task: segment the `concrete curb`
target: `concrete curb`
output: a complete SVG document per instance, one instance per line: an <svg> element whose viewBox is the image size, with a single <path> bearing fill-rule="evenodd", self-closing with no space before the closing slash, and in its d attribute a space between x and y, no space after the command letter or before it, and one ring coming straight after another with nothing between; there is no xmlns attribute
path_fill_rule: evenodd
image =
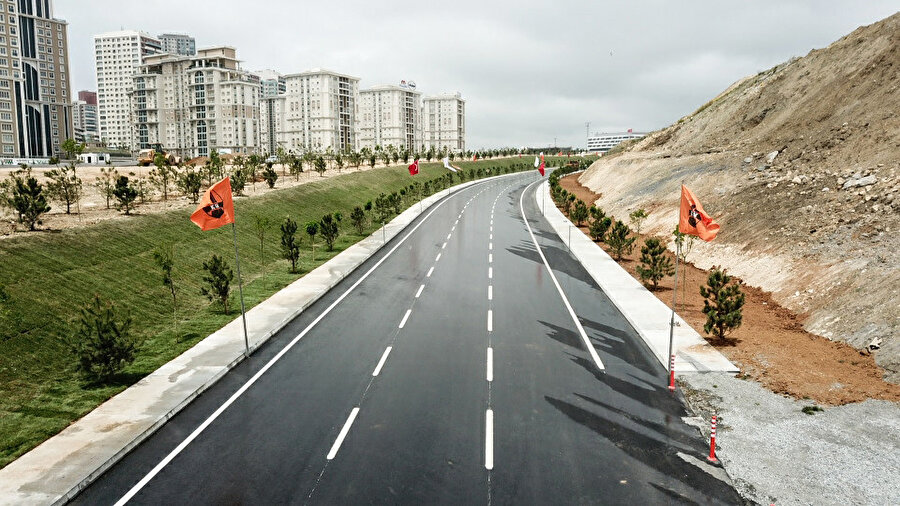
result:
<svg viewBox="0 0 900 506"><path fill-rule="evenodd" d="M666 370L669 366L668 345L671 309L667 306L622 268L597 244L575 227L556 207L549 195L549 182L543 182L535 193L535 200L540 210L544 198L544 216L564 243L571 237L569 246L570 250L641 337ZM703 372L738 372L738 368L710 345L676 313L673 347L676 355L675 372L680 373Z"/></svg>
<svg viewBox="0 0 900 506"><path fill-rule="evenodd" d="M239 317L127 389L108 400L62 431L0 470L0 504L64 504L157 430L245 358L242 325ZM251 351L257 349L373 255L434 204L469 186L505 176L501 175L463 183L424 199L422 205L414 204L378 231L347 249L247 312L248 333Z"/></svg>

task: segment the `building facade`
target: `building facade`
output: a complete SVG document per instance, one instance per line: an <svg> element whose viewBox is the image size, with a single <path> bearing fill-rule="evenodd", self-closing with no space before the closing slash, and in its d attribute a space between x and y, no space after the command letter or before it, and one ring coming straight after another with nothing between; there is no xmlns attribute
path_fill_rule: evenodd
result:
<svg viewBox="0 0 900 506"><path fill-rule="evenodd" d="M286 81L283 75L273 70L262 70L255 73L259 76L261 89L261 97L272 97L285 94L286 92Z"/></svg>
<svg viewBox="0 0 900 506"><path fill-rule="evenodd" d="M3 2L9 5L0 14L0 154L3 158L44 159L60 154L60 144L74 135L69 75L67 23L53 17L51 0L21 0L16 2Z"/></svg>
<svg viewBox="0 0 900 506"><path fill-rule="evenodd" d="M265 145L276 148L269 153L275 153L278 147L297 153L308 151L322 152L330 148L335 152L348 152L358 149L356 126L358 114L359 90L359 78L323 69L313 70L284 76L286 88L284 95L266 98L263 102L267 124Z"/></svg>
<svg viewBox="0 0 900 506"><path fill-rule="evenodd" d="M587 151L605 153L620 143L628 140L641 138L647 135L644 133L639 133L630 131L615 133L596 133L587 138Z"/></svg>
<svg viewBox="0 0 900 506"><path fill-rule="evenodd" d="M196 43L194 38L185 34L162 34L157 37L161 45L161 51L167 53L175 55L192 56L196 54Z"/></svg>
<svg viewBox="0 0 900 506"><path fill-rule="evenodd" d="M248 154L259 152L259 81L256 76L241 69L234 48L221 46L199 50L196 56L163 54L146 57L144 63L133 77L133 91L130 95L132 116L134 120L135 149L145 149L160 143L164 149L187 159L207 155L214 149L221 153Z"/></svg>
<svg viewBox="0 0 900 506"><path fill-rule="evenodd" d="M422 116L424 149L433 148L438 151L445 150L456 153L465 151L465 100L461 99L461 94L457 93L432 96L426 96L423 100L423 111Z"/></svg>
<svg viewBox="0 0 900 506"><path fill-rule="evenodd" d="M107 33L94 36L99 122L101 140L111 147L121 148L130 150L134 148L133 129L130 96L134 83L133 77L148 56L162 52L161 41L145 33L136 31L121 31Z"/></svg>
<svg viewBox="0 0 900 506"><path fill-rule="evenodd" d="M77 100L73 102L73 111L72 109L74 138L78 143L96 143L100 140L97 101L97 96L95 92L85 91L79 91Z"/></svg>
<svg viewBox="0 0 900 506"><path fill-rule="evenodd" d="M376 146L384 147L391 145L399 149L406 148L415 152L423 149L421 117L421 93L406 87L386 85L360 91L359 148L367 147L374 150Z"/></svg>

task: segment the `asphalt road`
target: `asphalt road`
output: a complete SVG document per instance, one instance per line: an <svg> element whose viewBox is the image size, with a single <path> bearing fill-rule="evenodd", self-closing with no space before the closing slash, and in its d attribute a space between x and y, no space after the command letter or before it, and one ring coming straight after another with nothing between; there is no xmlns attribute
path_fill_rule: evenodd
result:
<svg viewBox="0 0 900 506"><path fill-rule="evenodd" d="M423 217L355 272L75 498L75 504L112 504L127 499L132 504L385 504L595 504L740 503L734 489L681 458L678 453L702 460L708 450L698 432L681 420L686 414L680 400L667 391L665 373L633 330L542 219L533 199L536 174L517 174L471 186L434 205ZM382 263L348 293L372 266Z"/></svg>

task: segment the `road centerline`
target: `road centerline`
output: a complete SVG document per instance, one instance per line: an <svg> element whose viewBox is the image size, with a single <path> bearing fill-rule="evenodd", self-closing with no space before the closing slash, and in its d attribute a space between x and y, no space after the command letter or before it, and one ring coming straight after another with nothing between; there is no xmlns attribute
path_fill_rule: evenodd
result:
<svg viewBox="0 0 900 506"><path fill-rule="evenodd" d="M333 460L336 456L338 451L356 418L359 411L359 407L354 407L350 415L339 434L327 456L327 460Z"/></svg>
<svg viewBox="0 0 900 506"><path fill-rule="evenodd" d="M373 377L377 377L381 371L392 349L392 346L388 346L385 351L375 369L372 374Z"/></svg>

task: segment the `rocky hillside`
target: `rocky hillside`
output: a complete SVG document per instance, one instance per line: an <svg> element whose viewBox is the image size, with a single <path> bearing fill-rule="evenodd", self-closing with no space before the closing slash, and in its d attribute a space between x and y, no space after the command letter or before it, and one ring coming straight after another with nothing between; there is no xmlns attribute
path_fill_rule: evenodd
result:
<svg viewBox="0 0 900 506"><path fill-rule="evenodd" d="M827 47L739 81L691 115L597 162L579 180L602 196L597 204L624 220L632 209L643 207L651 213L645 228L668 237L676 222L680 183L688 185L723 227L715 242L696 245L688 259L702 268L721 264L749 283L773 292L777 301L802 315L807 329L826 338L846 341L862 350L880 340L875 361L887 370L886 379L900 383L900 115L900 13L872 25L860 28Z"/></svg>

